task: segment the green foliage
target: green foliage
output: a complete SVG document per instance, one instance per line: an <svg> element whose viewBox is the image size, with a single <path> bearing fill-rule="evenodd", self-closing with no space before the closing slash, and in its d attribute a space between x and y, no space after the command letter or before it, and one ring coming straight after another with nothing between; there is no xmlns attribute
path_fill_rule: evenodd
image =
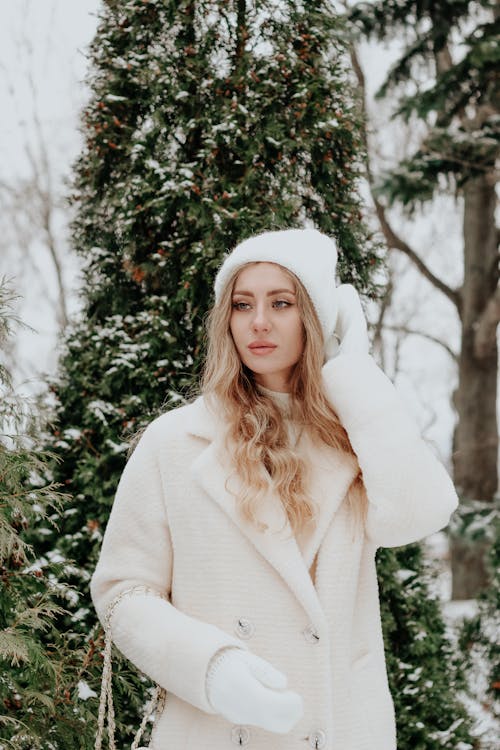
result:
<svg viewBox="0 0 500 750"><path fill-rule="evenodd" d="M23 534L35 517L46 519L52 513L57 515L66 496L58 490L58 483L40 481L48 462L55 458L50 451L38 451L33 439L40 425L29 399L19 397L13 390L9 373L3 366L0 371L0 697L2 707L0 718L0 748L11 748L15 750L50 750L56 741L59 747L85 747L81 743L84 737L89 740L87 725L88 713L86 709L75 712L78 693L78 682L84 671L75 672L82 660L82 653L72 648L55 627L55 620L66 611L58 600L63 599L66 587L57 582L64 576L60 565L38 559L36 550L23 539ZM3 280L0 284L0 344L10 335L14 324L19 322L12 313L11 304L14 298L8 283Z"/></svg>
<svg viewBox="0 0 500 750"><path fill-rule="evenodd" d="M405 48L376 94L379 98L401 94L392 119L401 117L407 122L413 115L426 123L428 129L418 148L393 170L382 177L377 186L378 196L385 195L390 203L401 202L410 212L419 203L431 200L436 193L444 189L460 190L468 180L492 171L499 153L500 129L500 89L498 77L498 67L500 56L500 18L497 4L489 0L482 2L459 1L417 2L396 0L392 2L356 3L350 16L351 23L364 35L384 40L398 34L405 42ZM421 84L423 70L429 83Z"/></svg>
<svg viewBox="0 0 500 750"><path fill-rule="evenodd" d="M390 687L394 700L397 723L398 748L417 750L439 750L443 748L461 750L472 747L470 735L471 722L464 708L457 700L457 693L465 688L465 676L461 666L453 663L453 650L447 639L439 601L429 595L431 573L423 558L421 545L412 544L398 549L380 548L377 552L377 564L384 636Z"/></svg>
<svg viewBox="0 0 500 750"><path fill-rule="evenodd" d="M453 182L456 189L461 188L469 179L482 175L487 165L493 165L498 149L496 134L491 128L484 128L483 135L469 134L461 130L452 135L446 128L435 127L427 137L421 148L408 159L401 161L391 172L380 179L375 190L378 196L385 195L391 204L398 201L407 206L412 206L418 201L427 201L433 198L440 177L445 171L448 176L448 186Z"/></svg>
<svg viewBox="0 0 500 750"><path fill-rule="evenodd" d="M498 620L500 609L500 512L498 504L492 509L490 503L487 511L480 515L475 513L467 527L468 536L481 539L486 536L493 541L488 549L487 562L489 569L490 585L478 595L478 612L474 617L466 618L461 627L458 644L464 660L464 666L471 675L479 675L485 682L485 701L493 716L500 722L500 641L498 637ZM478 687L471 683L468 687L473 695Z"/></svg>

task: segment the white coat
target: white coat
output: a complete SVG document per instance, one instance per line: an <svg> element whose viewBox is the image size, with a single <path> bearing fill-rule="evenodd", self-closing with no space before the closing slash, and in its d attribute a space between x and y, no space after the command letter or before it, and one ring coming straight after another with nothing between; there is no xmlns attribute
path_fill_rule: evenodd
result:
<svg viewBox="0 0 500 750"><path fill-rule="evenodd" d="M325 386L329 399L347 431L361 468L370 504L365 530L352 533L348 503L343 501L356 470L355 460L330 449L317 455L309 491L321 503L322 511L304 558L293 536L278 497L271 493L262 517L275 530L287 522L285 533L265 535L238 515L233 495L225 487L229 464L221 449L223 432L219 418L210 412L203 396L156 418L144 432L121 477L91 587L92 600L102 621L108 604L120 591L142 583L165 595L165 599L141 593L123 598L112 618L113 640L121 651L145 673L167 690L166 707L153 728L152 748L156 750L229 750L236 745L246 745L249 750L396 750L394 706L387 682L375 562L376 547L409 544L446 526L459 501L449 475L420 435L391 382L369 354L342 354L324 366ZM282 736L254 726L235 726L215 713L208 702L205 687L206 668L213 654L224 645L239 645L266 659L288 676L287 688L302 694L305 714L288 734ZM317 551L315 584L308 571Z"/></svg>

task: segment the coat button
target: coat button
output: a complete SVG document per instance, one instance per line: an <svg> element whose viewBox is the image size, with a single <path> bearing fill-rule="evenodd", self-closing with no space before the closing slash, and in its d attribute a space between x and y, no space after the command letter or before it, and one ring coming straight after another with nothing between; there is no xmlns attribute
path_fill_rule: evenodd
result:
<svg viewBox="0 0 500 750"><path fill-rule="evenodd" d="M309 741L310 747L316 750L320 750L326 746L326 735L324 731L319 729L312 732L309 737Z"/></svg>
<svg viewBox="0 0 500 750"><path fill-rule="evenodd" d="M250 732L248 728L244 726L233 726L231 730L231 738L234 743L238 745L245 745L249 743L250 739Z"/></svg>
<svg viewBox="0 0 500 750"><path fill-rule="evenodd" d="M253 624L249 619L243 617L239 617L235 622L234 629L237 635L242 638L246 639L251 637L254 632L255 628Z"/></svg>
<svg viewBox="0 0 500 750"><path fill-rule="evenodd" d="M303 634L307 641L311 643L318 643L320 638L315 629L313 625L310 624L303 630Z"/></svg>

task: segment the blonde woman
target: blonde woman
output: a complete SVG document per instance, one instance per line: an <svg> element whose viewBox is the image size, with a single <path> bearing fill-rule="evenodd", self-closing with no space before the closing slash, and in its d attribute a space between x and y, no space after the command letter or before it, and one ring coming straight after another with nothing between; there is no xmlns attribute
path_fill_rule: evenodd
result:
<svg viewBox="0 0 500 750"><path fill-rule="evenodd" d="M335 285L337 253L334 240L313 229L265 232L245 240L226 255L215 280L215 303L209 314L207 355L199 396L155 419L144 431L121 476L91 588L94 605L103 623L111 603L110 633L120 651L167 692L163 710L156 715L150 747L160 750L229 750L236 745L247 745L249 750L396 750L394 707L387 680L375 564L376 548L409 544L446 526L458 500L450 477L422 438L391 382L370 356L366 323L358 296L352 285Z"/></svg>

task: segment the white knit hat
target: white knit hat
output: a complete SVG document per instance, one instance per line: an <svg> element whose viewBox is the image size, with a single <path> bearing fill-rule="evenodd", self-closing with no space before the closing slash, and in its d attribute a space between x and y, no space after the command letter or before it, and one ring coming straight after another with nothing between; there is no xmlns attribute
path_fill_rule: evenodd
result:
<svg viewBox="0 0 500 750"><path fill-rule="evenodd" d="M287 229L261 233L246 239L235 246L233 250L227 253L217 273L214 284L215 298L216 304L233 270L248 262L255 261L273 262L281 265L293 272L300 280L308 292L320 322L325 342L325 352L329 352L336 345L332 338L335 328L338 310L335 277L337 259L338 255L335 241L331 238L315 229Z"/></svg>

